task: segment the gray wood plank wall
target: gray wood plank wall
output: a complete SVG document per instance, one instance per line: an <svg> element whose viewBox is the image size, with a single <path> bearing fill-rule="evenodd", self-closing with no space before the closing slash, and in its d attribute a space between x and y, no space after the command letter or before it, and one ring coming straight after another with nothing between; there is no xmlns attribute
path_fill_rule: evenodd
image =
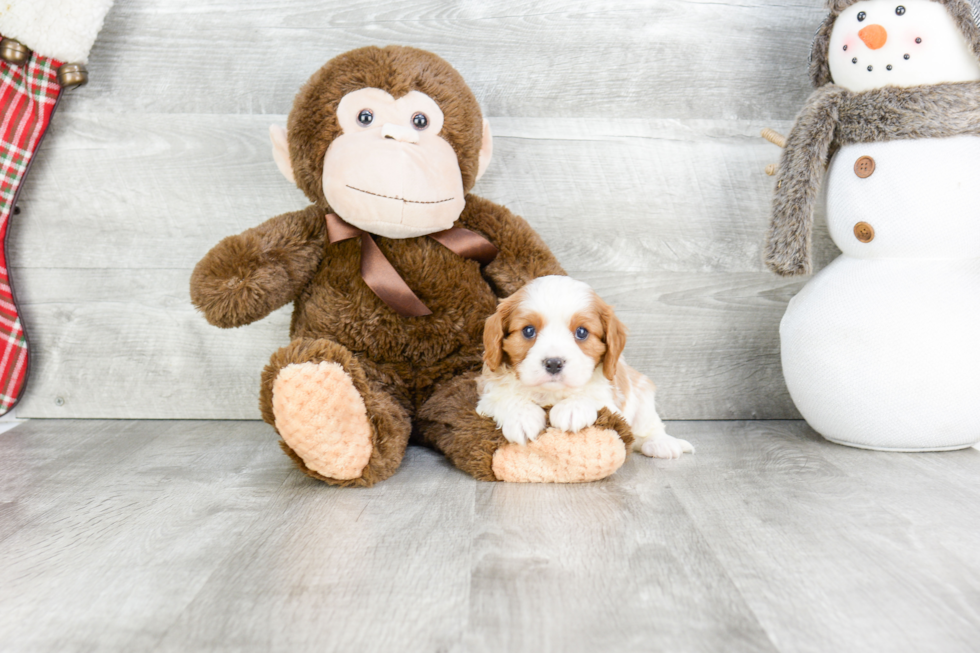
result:
<svg viewBox="0 0 980 653"><path fill-rule="evenodd" d="M266 134L269 123L283 124L298 86L327 59L356 46L399 43L430 49L456 65L474 90L496 135L494 162L474 192L510 207L537 228L572 275L592 283L618 309L632 331L628 359L659 383L661 412L669 419L798 418L781 379L777 328L786 303L802 284L766 273L760 256L772 182L762 171L780 152L757 136L763 125L785 132L809 91L805 73L809 39L824 15L820 1L612 0L521 2L256 0L249 2L182 0L128 0L113 7L90 59L91 84L66 95L22 194L11 237L11 263L33 347L32 379L17 414L24 417L189 418L257 418L258 374L270 354L288 340L288 309L249 327L225 332L207 325L188 303L188 277L195 263L218 239L307 203L275 170ZM837 255L822 226L816 238L818 268Z"/></svg>

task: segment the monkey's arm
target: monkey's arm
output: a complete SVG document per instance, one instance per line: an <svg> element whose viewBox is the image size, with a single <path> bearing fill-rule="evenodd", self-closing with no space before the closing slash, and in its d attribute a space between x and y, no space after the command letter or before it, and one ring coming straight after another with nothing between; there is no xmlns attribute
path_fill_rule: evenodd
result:
<svg viewBox="0 0 980 653"><path fill-rule="evenodd" d="M484 268L484 275L494 288L498 297L507 297L535 278L548 275L562 275L566 274L555 257L537 232L522 218L512 213L506 208L470 194L460 220L461 226L474 230L486 236L499 250L496 259Z"/></svg>
<svg viewBox="0 0 980 653"><path fill-rule="evenodd" d="M322 209L312 206L306 210L280 215L240 234L223 239L197 264L191 276L190 288L192 301L211 324L224 328L241 326L258 320L293 300L314 275L323 257L326 235L326 226Z"/></svg>

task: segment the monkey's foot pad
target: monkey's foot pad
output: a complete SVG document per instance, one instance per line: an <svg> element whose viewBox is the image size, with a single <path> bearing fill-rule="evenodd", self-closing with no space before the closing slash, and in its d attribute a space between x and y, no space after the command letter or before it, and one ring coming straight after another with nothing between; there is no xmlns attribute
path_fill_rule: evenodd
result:
<svg viewBox="0 0 980 653"><path fill-rule="evenodd" d="M369 420L363 399L354 386L350 377L339 364L331 362L289 364L281 369L274 382L272 402L276 429L286 443L303 461L308 468L330 478L345 480L358 478L369 461L373 447L373 427Z"/></svg>
<svg viewBox="0 0 980 653"><path fill-rule="evenodd" d="M494 453L492 467L494 474L499 480L513 482L564 483L589 482L608 477L621 467L625 461L627 452L625 444L616 431L592 426L572 434L550 427L534 441L524 446L508 442Z"/></svg>

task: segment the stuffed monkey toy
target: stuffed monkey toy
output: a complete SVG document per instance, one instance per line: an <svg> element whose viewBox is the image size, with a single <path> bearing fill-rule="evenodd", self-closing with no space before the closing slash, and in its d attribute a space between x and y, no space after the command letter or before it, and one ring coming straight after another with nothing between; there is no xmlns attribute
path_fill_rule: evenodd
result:
<svg viewBox="0 0 980 653"><path fill-rule="evenodd" d="M261 377L261 415L280 434L282 448L305 474L337 486L369 486L394 474L411 439L441 451L455 466L481 480L576 482L608 477L624 462L632 437L624 420L607 412L594 425L574 434L548 430L528 447L508 443L490 419L476 415L476 378L482 366L482 330L499 301L538 276L565 273L540 237L526 222L503 207L468 193L491 161L492 134L472 93L456 70L435 54L407 47L365 47L338 56L318 70L298 93L285 130L272 128L274 157L281 172L313 202L305 209L281 215L218 243L197 265L191 277L191 299L212 325L227 328L250 324L292 301L291 342L273 354Z"/></svg>

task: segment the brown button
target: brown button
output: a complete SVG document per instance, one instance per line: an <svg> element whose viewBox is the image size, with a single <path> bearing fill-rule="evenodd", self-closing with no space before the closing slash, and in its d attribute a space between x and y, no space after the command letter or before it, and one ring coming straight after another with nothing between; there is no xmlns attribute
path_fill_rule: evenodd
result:
<svg viewBox="0 0 980 653"><path fill-rule="evenodd" d="M855 174L860 178L865 178L869 177L874 173L876 165L874 159L869 156L862 156L855 161L854 168Z"/></svg>
<svg viewBox="0 0 980 653"><path fill-rule="evenodd" d="M853 231L856 237L860 242L867 243L871 242L875 236L875 232L872 226L865 222L858 222L854 227Z"/></svg>

